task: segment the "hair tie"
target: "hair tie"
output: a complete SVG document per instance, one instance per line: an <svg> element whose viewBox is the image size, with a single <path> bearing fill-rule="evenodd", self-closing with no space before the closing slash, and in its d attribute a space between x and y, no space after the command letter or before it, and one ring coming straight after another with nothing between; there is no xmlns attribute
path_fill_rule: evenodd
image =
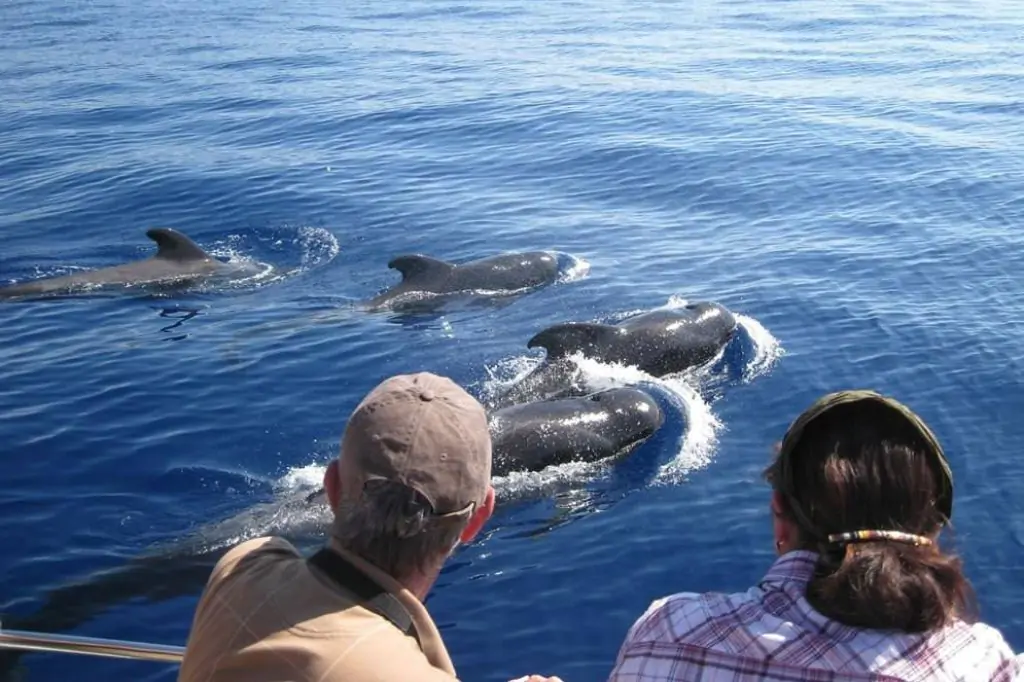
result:
<svg viewBox="0 0 1024 682"><path fill-rule="evenodd" d="M924 536L893 530L858 530L858 531L830 534L828 538L829 543L848 543L881 540L886 540L911 544L916 546L933 544L931 539Z"/></svg>

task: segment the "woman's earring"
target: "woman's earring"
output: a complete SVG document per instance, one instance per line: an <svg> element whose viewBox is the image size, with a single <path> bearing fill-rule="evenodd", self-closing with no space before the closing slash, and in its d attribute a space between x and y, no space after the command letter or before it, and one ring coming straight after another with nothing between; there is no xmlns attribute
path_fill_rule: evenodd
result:
<svg viewBox="0 0 1024 682"><path fill-rule="evenodd" d="M780 540L775 541L775 545L777 552L781 554L781 552L782 544Z"/></svg>

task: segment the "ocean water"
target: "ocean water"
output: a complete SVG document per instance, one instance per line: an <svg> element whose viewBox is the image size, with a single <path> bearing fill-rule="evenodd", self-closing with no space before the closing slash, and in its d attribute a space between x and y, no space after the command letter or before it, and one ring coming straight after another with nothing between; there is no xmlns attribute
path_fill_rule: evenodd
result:
<svg viewBox="0 0 1024 682"><path fill-rule="evenodd" d="M257 274L237 284L162 295L100 296L0 304L0 505L5 521L0 622L76 634L183 645L199 591L187 558L266 532L291 532L315 547L324 518L294 502L318 483L350 410L382 377L424 369L449 375L483 398L539 360L525 342L544 326L571 320L594 321L697 300L717 300L740 315L741 331L711 369L656 381L629 368L581 363L592 385L644 384L669 415L665 426L626 461L612 468L570 466L496 481L500 504L485 534L456 554L428 601L462 679L501 681L528 673L560 674L567 682L605 679L628 625L656 598L680 590L741 590L760 577L773 558L763 467L790 420L823 391L866 386L897 396L926 418L947 448L956 477L955 542L980 597L983 618L1024 650L1024 479L1024 333L1024 5L1014 0L905 2L570 0L204 2L6 0L0 4L0 282L19 281L146 257L149 226L174 226L220 257L256 265ZM528 248L556 251L563 266L558 283L526 296L420 316L366 312L358 304L399 279L386 265L398 253L422 253L455 261ZM26 680L175 679L174 665L31 653L18 661Z"/></svg>

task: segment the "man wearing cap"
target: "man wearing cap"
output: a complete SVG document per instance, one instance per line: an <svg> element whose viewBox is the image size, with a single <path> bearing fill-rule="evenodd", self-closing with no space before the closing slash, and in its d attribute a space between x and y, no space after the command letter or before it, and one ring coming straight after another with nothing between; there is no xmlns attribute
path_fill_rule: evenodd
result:
<svg viewBox="0 0 1024 682"><path fill-rule="evenodd" d="M897 401L870 390L832 392L818 400L791 424L765 477L770 484L776 560L757 585L741 593L680 593L654 601L629 630L609 678L611 682L811 682L984 680L1010 682L1024 669L998 630L977 621L971 589L958 558L941 550L937 538L952 516L953 482L951 470L937 438L917 415Z"/></svg>
<svg viewBox="0 0 1024 682"><path fill-rule="evenodd" d="M422 603L455 546L472 540L493 512L495 494L491 484L491 442L484 408L452 380L428 373L396 376L381 383L363 399L350 417L342 439L339 458L328 464L323 485L335 516L326 546L307 560L283 538L262 538L246 541L229 551L215 567L198 604L178 679L182 682L431 681L451 682L456 673L438 631Z"/></svg>

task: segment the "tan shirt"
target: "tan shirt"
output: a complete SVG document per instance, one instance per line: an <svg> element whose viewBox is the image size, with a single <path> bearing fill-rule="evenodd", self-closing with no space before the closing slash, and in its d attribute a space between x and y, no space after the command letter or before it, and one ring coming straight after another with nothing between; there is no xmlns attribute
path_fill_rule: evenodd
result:
<svg viewBox="0 0 1024 682"><path fill-rule="evenodd" d="M413 618L422 646L379 615L355 604L355 599L307 563L294 546L284 539L266 537L245 541L228 552L216 565L198 604L179 673L178 682L406 682L413 680L428 682L453 682L456 674L441 637L423 604L401 585L375 567L331 543L331 547L396 596Z"/></svg>

